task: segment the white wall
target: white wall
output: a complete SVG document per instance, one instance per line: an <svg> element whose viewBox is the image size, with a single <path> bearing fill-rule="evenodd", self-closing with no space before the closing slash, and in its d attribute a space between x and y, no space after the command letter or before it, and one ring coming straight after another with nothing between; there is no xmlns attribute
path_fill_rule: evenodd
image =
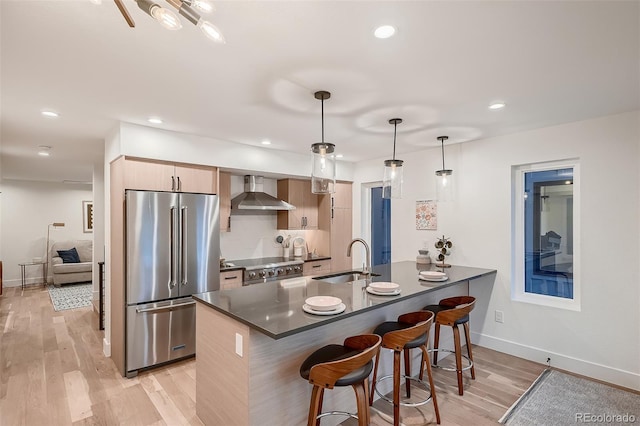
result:
<svg viewBox="0 0 640 426"><path fill-rule="evenodd" d="M435 197L434 171L439 169L440 154L437 148L402 156L405 169L403 198L392 202L392 261L414 259L424 240L428 240L431 252L435 239L443 234L452 238L454 245L450 263L497 269L497 277L492 287L476 285L470 292L480 300L472 318L473 341L483 346L541 362L550 357L553 366L640 390L640 300L639 279L640 237L639 218L640 180L639 174L640 112L633 112L446 147L447 166L454 170L457 188L455 201L438 204L438 231L415 231L415 201ZM579 157L581 165L581 312L576 312L511 301L511 167L515 165L562 159ZM361 229L359 189L362 183L381 179L383 158L358 164L355 174L354 195L354 232ZM504 323L494 322L494 310L504 311Z"/></svg>
<svg viewBox="0 0 640 426"><path fill-rule="evenodd" d="M94 203L93 208L93 236L94 240L93 249L93 300L99 300L99 273L98 262L105 261L105 238L104 225L105 209L104 176L104 164L100 162L94 164L93 171L93 198Z"/></svg>
<svg viewBox="0 0 640 426"><path fill-rule="evenodd" d="M251 146L193 135L162 130L126 123L120 123L120 149L117 155L125 155L162 160L215 166L223 168L275 174L281 174L302 177L309 177L311 172L311 154L301 154L285 151ZM337 179L352 181L353 172L351 162L338 162L337 171ZM106 157L109 162L116 157Z"/></svg>
<svg viewBox="0 0 640 426"><path fill-rule="evenodd" d="M21 285L19 263L37 258L46 259L46 240L48 224L55 222L65 222L65 227L56 229L51 227L50 242L74 239L92 239L92 234L83 232L82 200L93 200L91 185L72 185L59 183L15 180L4 179L2 193L3 201L2 206L1 239L0 244L3 254L4 286L17 286ZM27 283L42 283L42 271L38 266L27 267Z"/></svg>

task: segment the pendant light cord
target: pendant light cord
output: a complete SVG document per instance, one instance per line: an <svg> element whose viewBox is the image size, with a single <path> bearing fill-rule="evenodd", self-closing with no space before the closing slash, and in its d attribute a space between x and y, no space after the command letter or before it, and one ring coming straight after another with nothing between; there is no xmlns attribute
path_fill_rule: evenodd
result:
<svg viewBox="0 0 640 426"><path fill-rule="evenodd" d="M445 170L445 166L444 149L444 139L441 139L441 143L442 157L442 162L443 164L442 169Z"/></svg>
<svg viewBox="0 0 640 426"><path fill-rule="evenodd" d="M321 122L322 142L324 145L324 96L321 100Z"/></svg>
<svg viewBox="0 0 640 426"><path fill-rule="evenodd" d="M393 160L395 161L396 142L396 136L397 126L397 122L395 122L394 125L394 135L393 152Z"/></svg>

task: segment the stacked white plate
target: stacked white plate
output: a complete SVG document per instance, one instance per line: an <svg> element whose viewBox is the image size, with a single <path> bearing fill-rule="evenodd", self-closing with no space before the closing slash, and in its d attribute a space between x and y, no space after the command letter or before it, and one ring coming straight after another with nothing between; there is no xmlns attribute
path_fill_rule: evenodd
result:
<svg viewBox="0 0 640 426"><path fill-rule="evenodd" d="M314 296L306 299L302 309L306 312L318 315L331 315L343 312L347 308L340 298L329 296Z"/></svg>
<svg viewBox="0 0 640 426"><path fill-rule="evenodd" d="M421 280L440 282L441 281L445 281L449 278L448 277L444 272L434 271L420 271L419 274L418 278Z"/></svg>
<svg viewBox="0 0 640 426"><path fill-rule="evenodd" d="M396 295L400 293L400 287L397 283L387 282L371 282L366 289L369 293L376 295L380 295L389 296Z"/></svg>

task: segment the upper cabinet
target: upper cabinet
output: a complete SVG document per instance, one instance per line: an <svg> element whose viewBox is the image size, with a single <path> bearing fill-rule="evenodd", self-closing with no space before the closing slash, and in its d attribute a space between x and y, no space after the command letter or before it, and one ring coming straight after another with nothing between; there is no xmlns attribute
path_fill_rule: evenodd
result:
<svg viewBox="0 0 640 426"><path fill-rule="evenodd" d="M231 173L221 172L220 171L218 180L219 188L218 192L220 204L220 232L230 232L231 228L230 220L231 208Z"/></svg>
<svg viewBox="0 0 640 426"><path fill-rule="evenodd" d="M214 167L175 163L127 157L124 162L124 184L126 189L132 189L166 191L204 193L213 194L217 193L217 169Z"/></svg>
<svg viewBox="0 0 640 426"><path fill-rule="evenodd" d="M308 180L290 179L278 180L277 189L278 198L282 199L287 202L294 205L296 209L288 211L278 211L277 216L277 228L282 230L286 229L291 230L313 230L318 229L318 195L311 192L311 182Z"/></svg>

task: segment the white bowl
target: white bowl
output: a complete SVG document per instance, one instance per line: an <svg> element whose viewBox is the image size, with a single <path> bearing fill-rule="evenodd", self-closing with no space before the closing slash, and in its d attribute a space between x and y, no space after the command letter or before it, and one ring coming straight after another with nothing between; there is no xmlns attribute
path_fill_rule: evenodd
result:
<svg viewBox="0 0 640 426"><path fill-rule="evenodd" d="M427 278L436 278L440 279L446 276L447 275L443 272L435 271L420 271L420 275Z"/></svg>
<svg viewBox="0 0 640 426"><path fill-rule="evenodd" d="M379 293L390 293L395 291L399 289L400 286L398 284L391 282L371 282L369 285L370 288Z"/></svg>
<svg viewBox="0 0 640 426"><path fill-rule="evenodd" d="M340 298L329 296L314 296L306 299L305 302L311 309L318 311L329 311L337 309L342 302Z"/></svg>

